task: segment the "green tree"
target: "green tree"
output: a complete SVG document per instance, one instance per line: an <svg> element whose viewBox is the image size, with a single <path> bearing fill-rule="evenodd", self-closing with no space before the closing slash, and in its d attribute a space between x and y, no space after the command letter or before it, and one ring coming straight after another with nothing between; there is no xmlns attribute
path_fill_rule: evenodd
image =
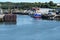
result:
<svg viewBox="0 0 60 40"><path fill-rule="evenodd" d="M53 1L50 1L49 4L50 6L54 6L54 5Z"/></svg>

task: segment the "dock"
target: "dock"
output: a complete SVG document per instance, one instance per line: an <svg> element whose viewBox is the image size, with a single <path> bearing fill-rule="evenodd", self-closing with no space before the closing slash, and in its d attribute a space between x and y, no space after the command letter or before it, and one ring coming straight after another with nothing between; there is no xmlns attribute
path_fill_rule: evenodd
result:
<svg viewBox="0 0 60 40"><path fill-rule="evenodd" d="M16 22L16 15L14 14L5 14L4 18L3 18L5 22Z"/></svg>
<svg viewBox="0 0 60 40"><path fill-rule="evenodd" d="M52 15L44 14L46 15L42 15L42 19L46 19L55 20L60 20L60 15L54 14L56 15Z"/></svg>
<svg viewBox="0 0 60 40"><path fill-rule="evenodd" d="M0 22L16 22L16 17L18 17L14 14L0 14Z"/></svg>

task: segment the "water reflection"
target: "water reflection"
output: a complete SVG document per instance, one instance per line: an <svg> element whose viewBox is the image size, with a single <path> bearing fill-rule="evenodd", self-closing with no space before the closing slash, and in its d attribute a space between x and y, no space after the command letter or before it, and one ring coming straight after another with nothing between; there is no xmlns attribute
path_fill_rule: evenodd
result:
<svg viewBox="0 0 60 40"><path fill-rule="evenodd" d="M60 19L49 19L37 18L32 18L35 20L43 20L54 21L60 21Z"/></svg>
<svg viewBox="0 0 60 40"><path fill-rule="evenodd" d="M17 22L0 22L0 26L1 24L10 25L16 25Z"/></svg>
<svg viewBox="0 0 60 40"><path fill-rule="evenodd" d="M16 25L16 22L4 22L4 24L9 25Z"/></svg>

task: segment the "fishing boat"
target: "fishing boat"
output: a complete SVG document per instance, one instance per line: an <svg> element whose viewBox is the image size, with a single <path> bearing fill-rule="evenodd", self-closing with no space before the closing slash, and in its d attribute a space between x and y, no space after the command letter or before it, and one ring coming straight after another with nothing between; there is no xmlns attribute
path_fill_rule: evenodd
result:
<svg viewBox="0 0 60 40"><path fill-rule="evenodd" d="M31 14L31 17L36 18L41 18L42 14L40 12L40 8L35 8L33 9L34 13Z"/></svg>
<svg viewBox="0 0 60 40"><path fill-rule="evenodd" d="M42 14L41 16L41 13L34 13L32 17L37 18L41 18Z"/></svg>

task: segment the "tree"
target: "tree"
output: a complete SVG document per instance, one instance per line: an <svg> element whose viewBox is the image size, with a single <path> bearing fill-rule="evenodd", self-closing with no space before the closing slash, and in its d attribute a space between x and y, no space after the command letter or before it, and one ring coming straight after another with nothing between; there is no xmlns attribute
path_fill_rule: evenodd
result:
<svg viewBox="0 0 60 40"><path fill-rule="evenodd" d="M53 1L50 1L49 4L51 6L55 5L54 4Z"/></svg>

